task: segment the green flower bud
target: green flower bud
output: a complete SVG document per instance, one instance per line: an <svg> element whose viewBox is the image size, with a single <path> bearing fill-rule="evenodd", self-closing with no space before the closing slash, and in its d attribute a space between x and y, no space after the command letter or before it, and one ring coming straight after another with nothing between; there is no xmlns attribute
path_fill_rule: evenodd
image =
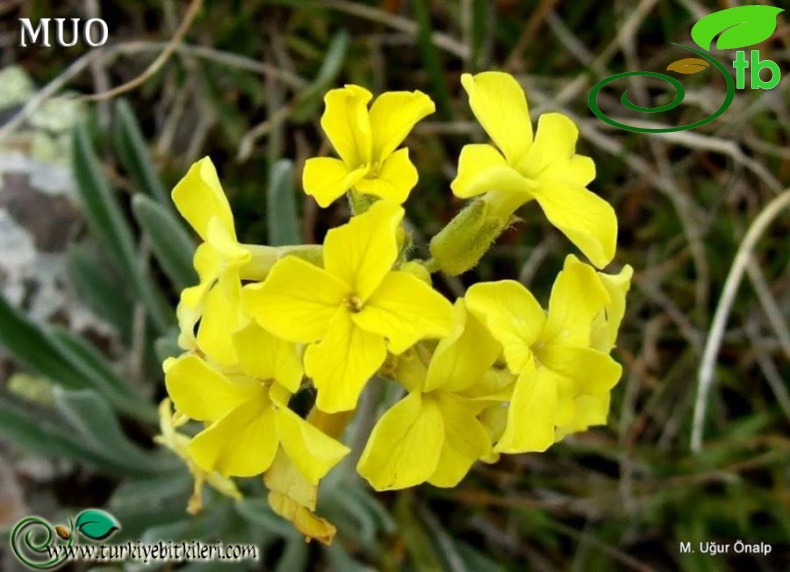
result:
<svg viewBox="0 0 790 572"><path fill-rule="evenodd" d="M477 199L464 208L453 220L433 238L430 244L430 252L439 269L450 275L459 275L474 267L501 233L510 225L511 219L510 214L501 217L501 211L497 213L485 199Z"/></svg>

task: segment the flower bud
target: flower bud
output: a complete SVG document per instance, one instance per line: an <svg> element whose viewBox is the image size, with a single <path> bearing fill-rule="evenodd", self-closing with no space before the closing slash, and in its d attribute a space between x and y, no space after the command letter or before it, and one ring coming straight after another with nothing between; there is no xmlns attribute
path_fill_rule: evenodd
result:
<svg viewBox="0 0 790 572"><path fill-rule="evenodd" d="M510 225L510 216L503 217L493 213L489 203L482 199L478 199L467 206L443 229L433 238L430 244L430 252L440 270L450 275L459 275L474 267L496 239Z"/></svg>

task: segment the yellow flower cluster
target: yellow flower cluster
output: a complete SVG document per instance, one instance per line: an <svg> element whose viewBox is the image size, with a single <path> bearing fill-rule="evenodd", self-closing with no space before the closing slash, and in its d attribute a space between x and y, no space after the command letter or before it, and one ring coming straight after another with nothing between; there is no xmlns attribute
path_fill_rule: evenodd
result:
<svg viewBox="0 0 790 572"><path fill-rule="evenodd" d="M610 391L621 376L621 367L610 355L623 314L632 271L629 266L613 276L596 270L610 263L615 253L617 222L611 206L586 188L596 174L592 159L574 154L578 132L571 120L560 114L542 115L534 138L525 95L513 77L496 71L461 77L473 112L494 143L464 146L452 190L457 197L474 199L430 242L431 260L409 260L411 242L401 205L419 181L403 142L416 123L435 109L431 99L421 92L389 92L378 97L368 109L372 95L358 85L329 91L321 124L339 157L308 159L303 172L303 189L324 207L348 193L354 215L346 224L328 231L322 246L300 245L279 248L238 243L230 208L210 159L198 161L172 191L177 208L203 240L193 259L201 282L182 292L178 310L182 355L165 361L166 387L177 413L164 404L162 441L186 461L197 480L196 496L205 481L230 497L240 494L229 478L264 475L273 509L293 522L307 537L331 542L333 526L314 514L318 482L350 452L340 440L367 384L393 382L401 385L403 397L379 417L355 468L377 490L399 489L427 482L440 487L455 487L476 461L495 462L501 453L541 452L565 436L606 422ZM513 280L477 283L453 303L432 287L430 272L460 273L473 268L498 235L512 223L515 210L534 199L549 219L593 264L569 255L553 286L546 311L525 287ZM309 415L299 415L288 405L292 396L303 390L315 400ZM190 419L202 423L202 429L191 439L173 429ZM190 510L199 509L199 498L192 498Z"/></svg>

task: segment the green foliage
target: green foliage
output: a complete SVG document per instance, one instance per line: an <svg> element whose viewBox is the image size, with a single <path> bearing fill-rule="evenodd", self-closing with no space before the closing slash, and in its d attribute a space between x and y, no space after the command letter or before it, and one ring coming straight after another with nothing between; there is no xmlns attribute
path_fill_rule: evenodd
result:
<svg viewBox="0 0 790 572"><path fill-rule="evenodd" d="M142 264L130 224L125 217L118 201L101 169L100 164L89 138L87 129L81 125L75 129L73 143L74 155L73 168L84 213L97 237L104 243L124 274L131 280L136 294L144 303L149 315L160 332L164 332L171 320L169 307L166 301L148 278Z"/></svg>
<svg viewBox="0 0 790 572"><path fill-rule="evenodd" d="M296 203L296 192L293 185L294 175L293 164L287 160L280 160L271 167L267 193L267 203L269 207L266 213L269 235L268 243L272 246L291 245L298 244L302 242Z"/></svg>
<svg viewBox="0 0 790 572"><path fill-rule="evenodd" d="M176 288L180 290L196 283L198 278L197 274L192 267L191 261L194 250L194 243L180 223L168 209L144 195L138 194L133 199L132 204L133 212L138 223L150 240L152 250L163 270Z"/></svg>

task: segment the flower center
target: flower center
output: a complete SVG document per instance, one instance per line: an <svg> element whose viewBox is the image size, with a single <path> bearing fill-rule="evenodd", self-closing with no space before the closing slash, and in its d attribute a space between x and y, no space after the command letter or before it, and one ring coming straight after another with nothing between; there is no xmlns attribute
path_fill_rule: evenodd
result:
<svg viewBox="0 0 790 572"><path fill-rule="evenodd" d="M368 172L364 177L368 179L373 179L378 177L380 173L381 167L381 162L376 161L369 166Z"/></svg>
<svg viewBox="0 0 790 572"><path fill-rule="evenodd" d="M363 306L363 302L361 298L355 294L353 294L345 298L344 303L347 308L353 313L361 312Z"/></svg>

